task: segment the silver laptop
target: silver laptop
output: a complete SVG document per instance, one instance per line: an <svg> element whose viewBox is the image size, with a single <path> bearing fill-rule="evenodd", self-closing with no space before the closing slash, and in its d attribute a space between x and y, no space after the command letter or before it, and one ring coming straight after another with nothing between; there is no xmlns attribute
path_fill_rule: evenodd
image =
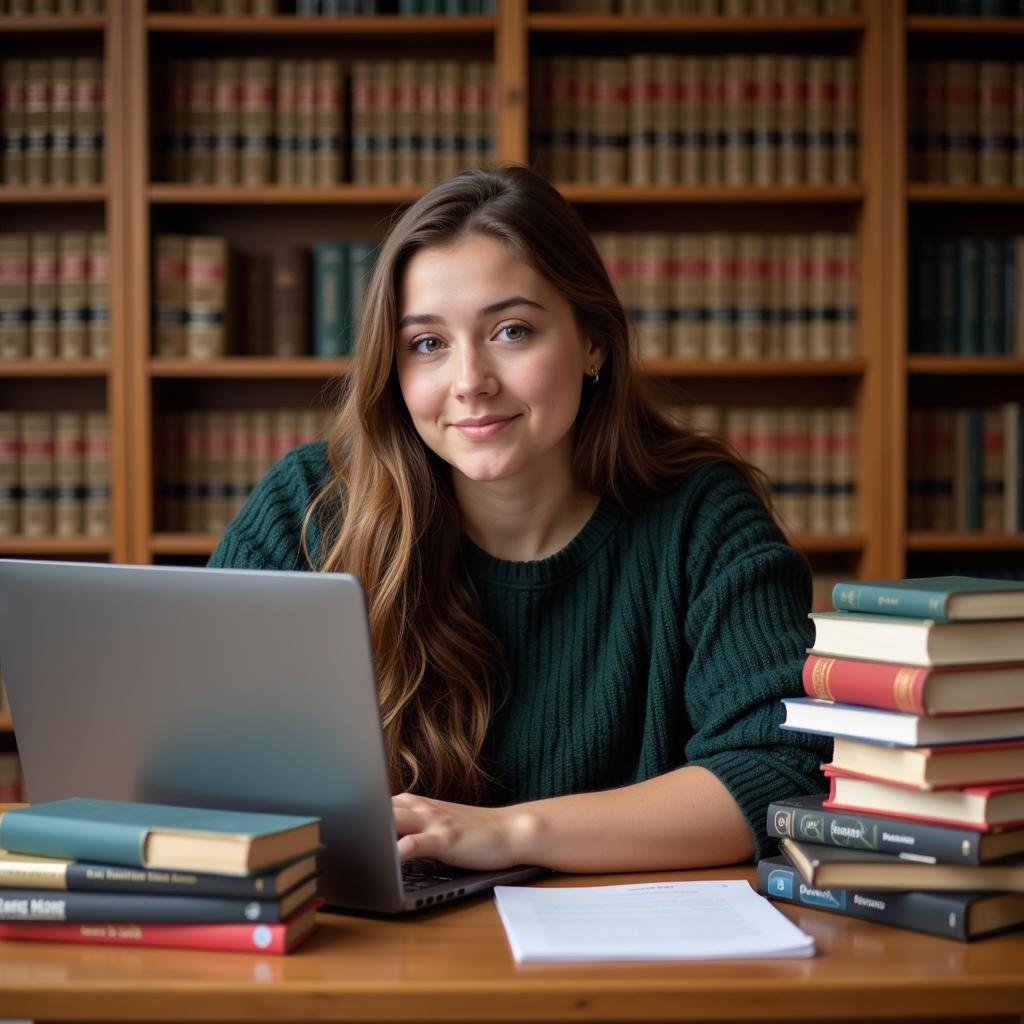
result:
<svg viewBox="0 0 1024 1024"><path fill-rule="evenodd" d="M359 580L349 575L11 560L0 559L0 666L6 682L29 800L36 803L77 796L313 815L322 818L321 893L330 906L386 913L420 909L537 874L537 868L521 867L499 872L467 872L434 863L399 865L365 600Z"/></svg>

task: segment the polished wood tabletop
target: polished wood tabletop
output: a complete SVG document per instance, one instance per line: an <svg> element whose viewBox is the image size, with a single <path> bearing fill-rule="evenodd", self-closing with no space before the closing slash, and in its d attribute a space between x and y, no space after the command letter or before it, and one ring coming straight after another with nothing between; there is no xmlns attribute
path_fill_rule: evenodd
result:
<svg viewBox="0 0 1024 1024"><path fill-rule="evenodd" d="M1003 1019L1019 1022L1024 1014L1024 931L965 944L853 920L824 912L775 904L817 941L817 955L812 959L630 963L515 965L491 896L487 895L402 920L322 914L319 932L290 956L11 942L0 943L0 1018L91 1021L249 1020L328 1021L423 1021L870 1020ZM755 877L752 866L635 876L554 876L535 885L621 884L628 881Z"/></svg>

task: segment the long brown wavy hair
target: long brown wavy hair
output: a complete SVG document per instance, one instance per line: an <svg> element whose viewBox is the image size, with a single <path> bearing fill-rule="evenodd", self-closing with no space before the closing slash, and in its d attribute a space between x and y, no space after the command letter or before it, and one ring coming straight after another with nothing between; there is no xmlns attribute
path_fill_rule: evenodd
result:
<svg viewBox="0 0 1024 1024"><path fill-rule="evenodd" d="M354 573L364 584L377 663L383 729L393 787L466 802L484 800L489 781L481 757L501 678L501 655L495 638L479 619L477 598L460 559L460 519L448 466L423 444L412 424L400 392L396 370L398 303L404 270L413 254L424 248L447 245L472 232L494 237L556 287L572 306L581 336L603 343L606 355L597 385L585 387L577 419L573 470L580 486L628 507L675 485L693 470L712 461L732 463L768 505L763 477L723 442L679 428L659 407L636 364L627 317L594 244L576 212L546 180L521 166L468 171L436 186L401 215L382 244L366 290L351 373L328 441L331 474L306 515L305 546L313 516L317 516L322 538L316 569Z"/></svg>

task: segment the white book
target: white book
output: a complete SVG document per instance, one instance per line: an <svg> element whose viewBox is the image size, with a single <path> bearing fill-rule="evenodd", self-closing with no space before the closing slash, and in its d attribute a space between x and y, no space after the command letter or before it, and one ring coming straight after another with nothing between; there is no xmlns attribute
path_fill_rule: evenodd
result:
<svg viewBox="0 0 1024 1024"><path fill-rule="evenodd" d="M807 697L782 699L786 715L783 729L911 747L1017 739L1024 736L1024 711L1010 711L930 717L919 716L915 714Z"/></svg>
<svg viewBox="0 0 1024 1024"><path fill-rule="evenodd" d="M811 957L815 951L815 942L742 880L642 883L606 886L557 887L499 886L494 889L497 907L516 962L771 958Z"/></svg>

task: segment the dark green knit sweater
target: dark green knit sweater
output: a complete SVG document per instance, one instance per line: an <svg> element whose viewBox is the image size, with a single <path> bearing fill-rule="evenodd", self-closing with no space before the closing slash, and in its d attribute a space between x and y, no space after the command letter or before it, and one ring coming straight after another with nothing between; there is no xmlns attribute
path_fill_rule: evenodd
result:
<svg viewBox="0 0 1024 1024"><path fill-rule="evenodd" d="M486 765L502 785L494 802L509 803L618 786L644 780L685 764L700 764L714 773L732 793L751 828L759 856L766 846L766 810L769 800L820 790L819 762L827 752L827 741L806 734L780 731L781 697L801 694L800 670L813 633L806 616L810 602L809 570L734 468L718 464L702 467L671 492L631 514L605 498L577 537L559 553L537 562L512 562L495 559L465 538L464 558L481 599L481 616L505 650L510 690L493 721ZM228 529L209 562L213 566L270 569L306 569L298 541L303 514L327 472L325 443L299 447L272 467Z"/></svg>

